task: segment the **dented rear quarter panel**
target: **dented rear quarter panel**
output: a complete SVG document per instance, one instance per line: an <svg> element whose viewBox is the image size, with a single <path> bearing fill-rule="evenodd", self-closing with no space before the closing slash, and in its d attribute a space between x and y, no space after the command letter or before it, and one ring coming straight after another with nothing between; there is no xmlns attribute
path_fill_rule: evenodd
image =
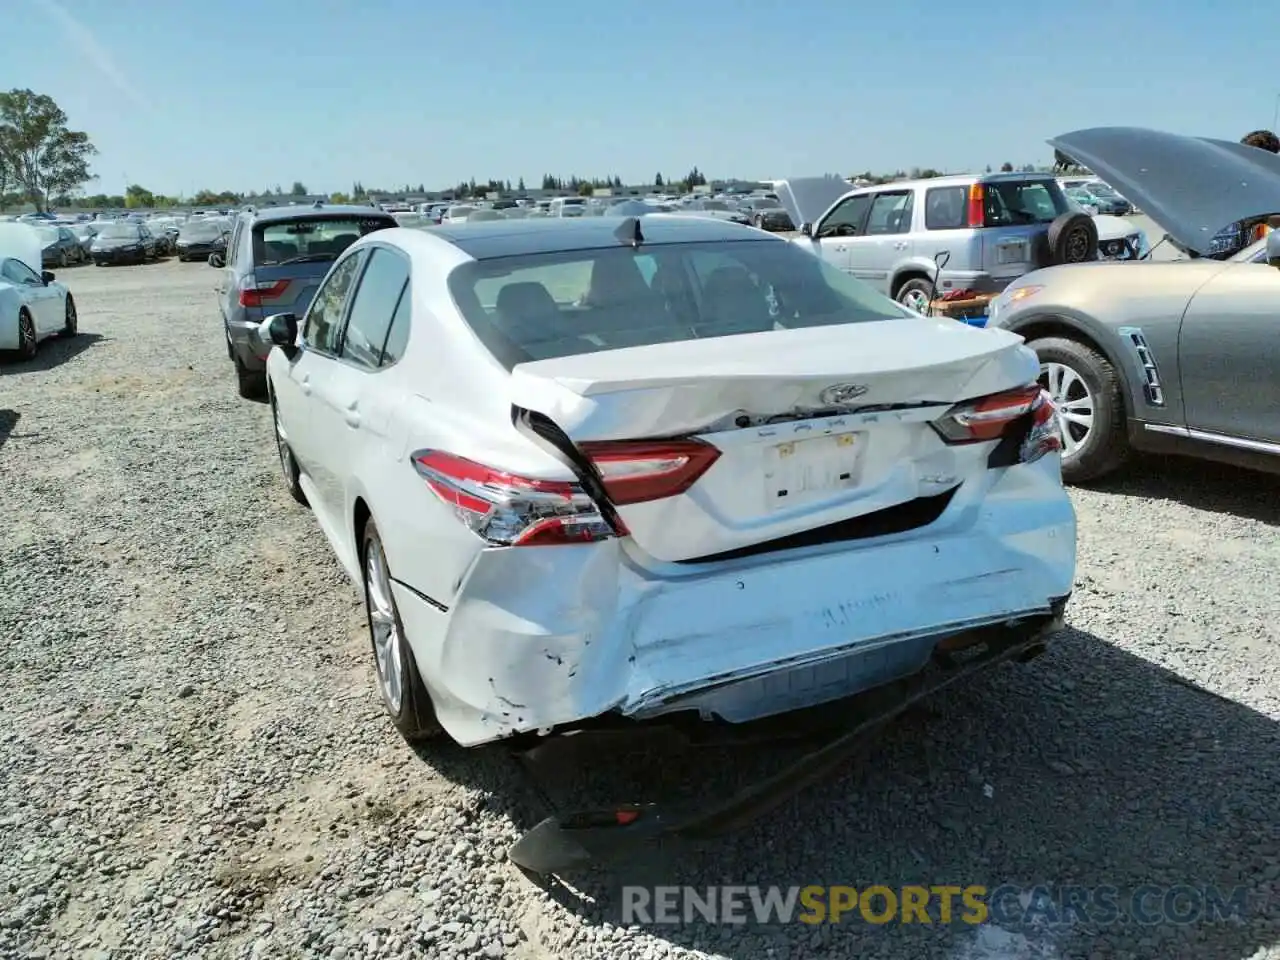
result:
<svg viewBox="0 0 1280 960"><path fill-rule="evenodd" d="M1047 335L1042 332L1048 323L1063 328L1062 336L1081 334L1098 345L1122 378L1129 415L1141 421L1182 425L1185 420L1178 347L1180 327L1190 301L1205 284L1232 265L1220 261L1190 260L1169 262L1095 263L1054 267L1032 272L1010 286L1001 298L991 325L1034 338ZM1130 333L1139 330L1157 365L1164 396L1164 405L1152 404L1145 391L1145 375ZM1039 286L1041 290L1020 300L1009 302L1014 290Z"/></svg>

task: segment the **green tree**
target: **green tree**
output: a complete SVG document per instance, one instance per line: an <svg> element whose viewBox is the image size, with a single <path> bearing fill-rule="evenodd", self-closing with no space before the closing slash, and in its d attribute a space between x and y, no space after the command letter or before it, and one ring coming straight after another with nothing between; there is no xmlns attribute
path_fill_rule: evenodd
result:
<svg viewBox="0 0 1280 960"><path fill-rule="evenodd" d="M577 187L577 193L579 196L588 197L593 195L594 189L591 183L582 180Z"/></svg>
<svg viewBox="0 0 1280 960"><path fill-rule="evenodd" d="M127 187L125 195L125 206L130 209L144 209L156 206L156 198L150 191L138 184L132 184Z"/></svg>
<svg viewBox="0 0 1280 960"><path fill-rule="evenodd" d="M47 211L49 196L71 193L90 180L89 161L97 152L86 133L68 129L66 114L51 97L26 89L16 88L0 95L0 156L11 180L21 187L40 212Z"/></svg>
<svg viewBox="0 0 1280 960"><path fill-rule="evenodd" d="M1013 164L1007 161L1001 164L1001 172L1013 172L1014 168Z"/></svg>
<svg viewBox="0 0 1280 960"><path fill-rule="evenodd" d="M304 184L300 181L294 181L291 188L290 194L294 196L304 196L308 194L308 191Z"/></svg>
<svg viewBox="0 0 1280 960"><path fill-rule="evenodd" d="M330 202L336 204L345 204L350 202L350 199L347 194L341 192L337 192L330 195Z"/></svg>
<svg viewBox="0 0 1280 960"><path fill-rule="evenodd" d="M524 179L521 176L518 181L517 188L518 192L522 194L526 193L527 191Z"/></svg>
<svg viewBox="0 0 1280 960"><path fill-rule="evenodd" d="M656 173L653 182L656 187L664 187L664 179L661 173Z"/></svg>

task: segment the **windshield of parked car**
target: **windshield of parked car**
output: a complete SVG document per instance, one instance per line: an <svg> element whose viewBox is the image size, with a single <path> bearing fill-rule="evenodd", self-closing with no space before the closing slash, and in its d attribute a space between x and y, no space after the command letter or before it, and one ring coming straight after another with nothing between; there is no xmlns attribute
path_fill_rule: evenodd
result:
<svg viewBox="0 0 1280 960"><path fill-rule="evenodd" d="M752 200L753 207L758 210L769 209L778 209L782 207L779 201L766 198Z"/></svg>
<svg viewBox="0 0 1280 960"><path fill-rule="evenodd" d="M730 208L727 202L715 200L703 200L700 205L701 209L705 210L724 211L728 211Z"/></svg>
<svg viewBox="0 0 1280 960"><path fill-rule="evenodd" d="M213 221L192 221L182 225L179 232L180 238L188 240L212 240L217 238L224 232L224 228L219 224Z"/></svg>
<svg viewBox="0 0 1280 960"><path fill-rule="evenodd" d="M1063 213L1069 212L1070 206L1062 189L1054 180L1040 180L1026 181L1010 180L985 183L984 226L989 227L1050 223Z"/></svg>
<svg viewBox="0 0 1280 960"><path fill-rule="evenodd" d="M105 239L139 239L139 226L132 223L110 223L99 229L98 236Z"/></svg>
<svg viewBox="0 0 1280 960"><path fill-rule="evenodd" d="M254 262L259 265L272 265L333 260L364 234L396 226L396 221L388 214L375 217L313 217L268 222L255 226L253 236Z"/></svg>
<svg viewBox="0 0 1280 960"><path fill-rule="evenodd" d="M521 362L620 348L797 328L904 319L914 315L839 268L789 242L756 242L650 244L638 249L614 248L497 258L466 263L451 272L448 285L460 311L477 336L508 369Z"/></svg>
<svg viewBox="0 0 1280 960"><path fill-rule="evenodd" d="M1117 192L1107 184L1100 182L1092 182L1087 185L1087 190L1096 196L1111 198L1118 196Z"/></svg>

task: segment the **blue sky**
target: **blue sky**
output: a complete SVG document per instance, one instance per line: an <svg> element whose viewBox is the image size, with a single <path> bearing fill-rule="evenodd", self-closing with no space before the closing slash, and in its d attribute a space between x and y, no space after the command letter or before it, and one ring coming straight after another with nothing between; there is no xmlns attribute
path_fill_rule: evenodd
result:
<svg viewBox="0 0 1280 960"><path fill-rule="evenodd" d="M640 3L575 0L493 0L475 4L398 0L14 0L27 5L20 43L11 35L0 63L0 88L23 86L52 95L100 148L90 192L120 193L127 179L160 193L191 193L200 188L254 190L300 180L313 191L348 189L354 178L368 186L445 185L468 177L538 181L544 172L648 181L656 171L678 178L696 164L709 176L767 177L931 166L952 170L1049 160L1045 137L1091 125L1131 124L1233 139L1272 122L1280 92L1276 39L1280 34L1280 4L1212 4L1202 1L981 4L910 0L876 4L846 0L648 0Z"/></svg>

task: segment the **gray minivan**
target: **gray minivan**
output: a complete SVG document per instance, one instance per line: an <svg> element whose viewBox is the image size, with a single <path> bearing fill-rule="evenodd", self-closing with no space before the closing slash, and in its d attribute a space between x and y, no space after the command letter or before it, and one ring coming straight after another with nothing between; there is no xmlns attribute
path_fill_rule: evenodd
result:
<svg viewBox="0 0 1280 960"><path fill-rule="evenodd" d="M211 253L208 263L222 271L216 290L223 319L228 357L235 366L238 391L242 397L260 399L266 396L265 365L267 349L256 337L257 325L268 315L287 312L302 317L334 260L363 234L399 226L392 215L368 206L316 204L312 206L294 205L247 211L236 217L224 254Z"/></svg>
<svg viewBox="0 0 1280 960"><path fill-rule="evenodd" d="M779 182L776 192L802 233L794 241L918 312L927 310L937 273L937 295L963 290L994 294L1028 271L1053 264L1092 261L1098 256L1098 228L1093 219L1070 203L1056 179L1048 174L1004 173L950 176L850 189L846 181L832 177Z"/></svg>

